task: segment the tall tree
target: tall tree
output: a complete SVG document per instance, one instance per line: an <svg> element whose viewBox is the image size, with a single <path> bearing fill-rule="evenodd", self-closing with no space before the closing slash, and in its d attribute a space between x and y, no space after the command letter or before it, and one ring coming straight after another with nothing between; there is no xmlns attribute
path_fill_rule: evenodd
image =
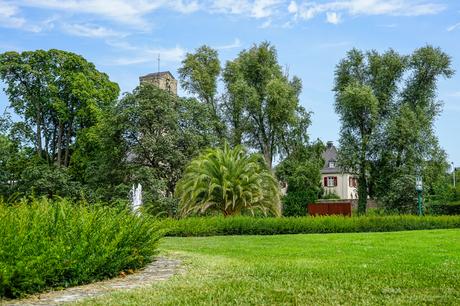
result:
<svg viewBox="0 0 460 306"><path fill-rule="evenodd" d="M73 53L53 49L48 51L38 50L19 53L15 52L7 52L0 55L0 77L7 85L5 90L14 111L21 116L25 125L23 131L30 131L32 136L30 140L39 156L51 164L69 166L72 151L76 149L74 146L79 134L83 133L85 129L95 125L103 115L106 108L113 105L119 93L118 85L110 81L107 75L98 71L93 64L88 62L82 57Z"/></svg>
<svg viewBox="0 0 460 306"><path fill-rule="evenodd" d="M181 98L162 90L151 84L142 84L131 93L126 94L117 105L117 110L111 124L112 128L120 132L113 134L114 140L106 140L110 143L118 143L119 152L126 152L121 155L114 156L122 165L125 170L123 182L128 185L137 182L143 183L145 201L149 205L152 212L159 213L165 211L171 216L176 212L171 207L167 207L170 203L176 183L182 175L185 165L202 150L216 142L215 136L212 130L212 114L207 106L193 98Z"/></svg>
<svg viewBox="0 0 460 306"><path fill-rule="evenodd" d="M218 52L208 46L204 45L196 49L195 53L187 53L185 58L182 62L182 67L179 68L180 82L181 86L188 92L197 96L200 101L208 106L212 112L214 129L220 140L225 136L225 127L220 119L219 110L219 105L217 95L218 78L220 74L221 70L220 62L218 56Z"/></svg>
<svg viewBox="0 0 460 306"><path fill-rule="evenodd" d="M411 56L403 56L391 50L380 55L377 51L364 52L354 49L347 53L347 57L338 64L335 75L336 110L342 121L339 161L342 167L359 175L359 213L365 212L365 203L369 193L382 201L385 205L394 207L401 206L402 202L414 203L413 197L415 193L413 183L417 167L422 175L426 165L435 163L442 165L443 153L439 148L437 139L433 132L433 122L440 110L440 105L436 100L436 84L439 76L450 77L453 72L450 67L450 58L439 49L429 46L418 49ZM403 194L413 198L404 200L392 195ZM400 189L402 185L406 186L403 193Z"/></svg>
<svg viewBox="0 0 460 306"><path fill-rule="evenodd" d="M283 138L289 129L298 122L298 111L305 115L299 104L298 95L300 91L298 81L292 82L284 75L281 67L278 63L276 50L270 43L264 42L259 45L255 45L248 50L243 50L235 60L227 63L224 73L224 78L229 96L226 111L234 130L233 142L238 145L244 138L250 146L256 148L262 153L267 164L272 167L274 156L282 151Z"/></svg>

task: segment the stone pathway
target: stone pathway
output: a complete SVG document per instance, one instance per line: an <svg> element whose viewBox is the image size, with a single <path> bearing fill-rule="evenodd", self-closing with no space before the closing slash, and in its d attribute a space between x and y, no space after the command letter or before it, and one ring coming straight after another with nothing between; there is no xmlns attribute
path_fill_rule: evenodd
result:
<svg viewBox="0 0 460 306"><path fill-rule="evenodd" d="M158 257L155 261L146 266L145 268L134 273L124 276L80 286L72 287L62 290L49 292L38 294L22 300L6 301L0 301L0 305L60 305L71 302L75 302L86 298L99 296L116 291L133 289L148 286L158 281L166 280L178 272L184 272L180 268L181 261L176 259L171 259L163 257Z"/></svg>

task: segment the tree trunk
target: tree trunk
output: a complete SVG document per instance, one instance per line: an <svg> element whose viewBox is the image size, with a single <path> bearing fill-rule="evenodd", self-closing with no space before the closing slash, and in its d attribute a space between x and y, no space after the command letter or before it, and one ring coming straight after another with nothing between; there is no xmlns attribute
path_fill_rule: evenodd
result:
<svg viewBox="0 0 460 306"><path fill-rule="evenodd" d="M263 155L269 169L271 170L272 168L272 156L271 151L268 146L269 145L264 144L263 153Z"/></svg>
<svg viewBox="0 0 460 306"><path fill-rule="evenodd" d="M366 161L367 139L363 139L361 146L360 163L359 167L358 186L358 214L361 215L366 213L367 204L368 190L368 184L366 174L366 168L367 159Z"/></svg>
<svg viewBox="0 0 460 306"><path fill-rule="evenodd" d="M66 139L65 144L66 142L65 149L64 165L66 168L69 164L69 157L70 153L69 150L71 138L71 126L70 123L67 129L66 135Z"/></svg>
<svg viewBox="0 0 460 306"><path fill-rule="evenodd" d="M36 144L37 152L40 157L42 157L42 141L41 122L41 118L39 114L37 114L36 123Z"/></svg>
<svg viewBox="0 0 460 306"><path fill-rule="evenodd" d="M365 172L360 174L358 178L358 215L362 215L366 213L367 201L368 194L367 189L367 181L366 177Z"/></svg>
<svg viewBox="0 0 460 306"><path fill-rule="evenodd" d="M64 129L62 122L59 122L58 138L57 143L57 164L60 168L61 165L62 157L62 141Z"/></svg>

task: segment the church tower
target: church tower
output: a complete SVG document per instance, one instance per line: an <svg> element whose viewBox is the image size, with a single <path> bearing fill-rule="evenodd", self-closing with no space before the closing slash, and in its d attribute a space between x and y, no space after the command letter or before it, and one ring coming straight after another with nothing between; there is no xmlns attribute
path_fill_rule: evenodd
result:
<svg viewBox="0 0 460 306"><path fill-rule="evenodd" d="M154 85L160 88L161 89L165 90L172 94L177 95L177 81L172 74L168 71L152 73L146 75L139 78L141 84L144 83L149 83Z"/></svg>

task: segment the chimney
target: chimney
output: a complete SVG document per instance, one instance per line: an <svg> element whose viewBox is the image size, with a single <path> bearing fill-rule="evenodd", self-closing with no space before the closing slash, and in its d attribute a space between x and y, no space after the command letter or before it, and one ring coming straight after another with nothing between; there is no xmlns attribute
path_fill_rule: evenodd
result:
<svg viewBox="0 0 460 306"><path fill-rule="evenodd" d="M327 144L327 148L329 149L333 147L333 141L328 141Z"/></svg>

